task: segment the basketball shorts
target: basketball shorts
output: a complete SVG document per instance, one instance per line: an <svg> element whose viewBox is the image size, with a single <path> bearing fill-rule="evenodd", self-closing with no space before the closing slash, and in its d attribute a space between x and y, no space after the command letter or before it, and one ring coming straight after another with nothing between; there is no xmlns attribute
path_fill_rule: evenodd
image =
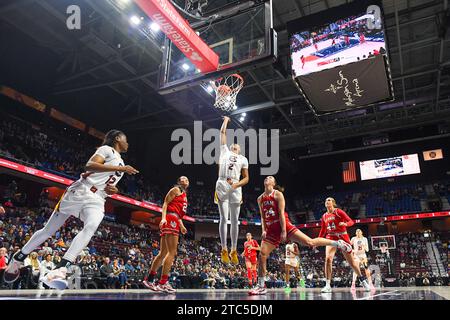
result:
<svg viewBox="0 0 450 320"><path fill-rule="evenodd" d="M335 241L342 240L348 243L349 244L351 244L351 242L348 234L338 235L331 235L327 234L326 237L326 239L334 240Z"/></svg>
<svg viewBox="0 0 450 320"><path fill-rule="evenodd" d="M245 257L245 263L247 264L249 261L252 265L257 264L257 256L255 255L249 257Z"/></svg>
<svg viewBox="0 0 450 320"><path fill-rule="evenodd" d="M166 223L161 227L161 231L160 235L162 236L168 234L179 235L180 231L180 224L179 220L178 215L169 213L167 213L166 218Z"/></svg>
<svg viewBox="0 0 450 320"><path fill-rule="evenodd" d="M298 260L296 259L286 259L285 262L285 264L295 268L299 267L298 266Z"/></svg>
<svg viewBox="0 0 450 320"><path fill-rule="evenodd" d="M96 208L99 212L104 213L104 209L105 199L96 192L92 192L90 187L82 183L76 182L69 186L66 190L57 204L54 210L60 213L74 216L80 219L80 214L83 209L90 208Z"/></svg>
<svg viewBox="0 0 450 320"><path fill-rule="evenodd" d="M241 203L242 201L242 188L240 187L234 190L229 183L225 180L220 179L216 181L215 198L214 200L217 205L218 201L224 202L235 203Z"/></svg>
<svg viewBox="0 0 450 320"><path fill-rule="evenodd" d="M281 239L280 240L281 232L281 227L279 223L275 223L271 225L266 229L266 238L262 240L265 241L277 247L279 246ZM298 229L288 220L286 220L286 227L287 239L289 239Z"/></svg>

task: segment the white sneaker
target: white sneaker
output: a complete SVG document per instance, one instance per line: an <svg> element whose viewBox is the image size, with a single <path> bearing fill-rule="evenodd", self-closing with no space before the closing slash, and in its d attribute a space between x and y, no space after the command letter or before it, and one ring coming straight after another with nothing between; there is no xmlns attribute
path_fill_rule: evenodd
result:
<svg viewBox="0 0 450 320"><path fill-rule="evenodd" d="M250 290L248 293L250 295L263 295L267 294L267 289L264 287L260 287L262 286L257 285L255 289Z"/></svg>
<svg viewBox="0 0 450 320"><path fill-rule="evenodd" d="M348 253L351 253L352 251L352 246L346 242L342 240L338 240L337 243L338 243L338 247L339 249Z"/></svg>
<svg viewBox="0 0 450 320"><path fill-rule="evenodd" d="M158 284L155 284L155 282L147 281L149 280L145 280L142 282L145 287L153 291L157 292L162 291L159 288Z"/></svg>
<svg viewBox="0 0 450 320"><path fill-rule="evenodd" d="M55 269L51 271L43 278L42 282L50 288L61 290L66 289L68 286L68 282L66 281L67 269L66 267L60 267L62 268Z"/></svg>
<svg viewBox="0 0 450 320"><path fill-rule="evenodd" d="M158 284L158 291L160 291L171 294L175 294L176 292L176 290L171 286L169 282L166 282L166 283L162 285L163 284Z"/></svg>
<svg viewBox="0 0 450 320"><path fill-rule="evenodd" d="M14 282L19 278L20 274L20 269L23 267L24 263L13 258L15 257L13 256L4 273L4 281L9 284Z"/></svg>
<svg viewBox="0 0 450 320"><path fill-rule="evenodd" d="M362 281L362 284L364 288L364 291L368 292L371 291L371 286L369 284L367 279L366 279Z"/></svg>
<svg viewBox="0 0 450 320"><path fill-rule="evenodd" d="M326 285L325 287L321 289L321 292L324 293L331 293L332 291L331 287Z"/></svg>

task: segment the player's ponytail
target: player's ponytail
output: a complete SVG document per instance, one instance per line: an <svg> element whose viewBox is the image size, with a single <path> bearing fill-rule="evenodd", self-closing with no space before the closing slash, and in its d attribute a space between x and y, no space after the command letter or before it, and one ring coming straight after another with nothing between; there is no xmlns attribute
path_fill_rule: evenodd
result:
<svg viewBox="0 0 450 320"><path fill-rule="evenodd" d="M114 143L116 142L116 137L117 137L124 134L122 131L113 129L113 130L108 131L105 136L102 146L106 145L112 147L114 147Z"/></svg>
<svg viewBox="0 0 450 320"><path fill-rule="evenodd" d="M275 177L272 176L272 177L274 180L275 185L274 188L276 190L283 193L285 189L285 188L277 184L277 182L275 178Z"/></svg>

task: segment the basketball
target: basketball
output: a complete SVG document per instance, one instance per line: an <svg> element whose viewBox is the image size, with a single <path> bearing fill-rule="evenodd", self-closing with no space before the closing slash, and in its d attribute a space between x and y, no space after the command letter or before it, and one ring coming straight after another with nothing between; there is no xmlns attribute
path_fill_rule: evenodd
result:
<svg viewBox="0 0 450 320"><path fill-rule="evenodd" d="M224 96L230 94L231 90L229 86L225 85L220 85L217 90L217 91L219 95Z"/></svg>

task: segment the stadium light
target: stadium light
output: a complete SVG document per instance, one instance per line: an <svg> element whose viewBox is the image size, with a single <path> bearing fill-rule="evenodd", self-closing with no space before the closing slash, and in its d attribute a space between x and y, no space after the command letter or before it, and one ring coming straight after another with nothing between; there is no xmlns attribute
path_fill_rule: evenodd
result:
<svg viewBox="0 0 450 320"><path fill-rule="evenodd" d="M241 122L245 120L245 117L241 116L239 120L241 121Z"/></svg>
<svg viewBox="0 0 450 320"><path fill-rule="evenodd" d="M140 18L135 15L134 15L130 18L130 22L131 24L136 26L140 24L141 22Z"/></svg>
<svg viewBox="0 0 450 320"><path fill-rule="evenodd" d="M190 68L188 64L184 63L183 63L182 68L186 71L190 69L188 68Z"/></svg>
<svg viewBox="0 0 450 320"><path fill-rule="evenodd" d="M208 92L211 93L213 92L213 90L212 86L208 86L207 89Z"/></svg>
<svg viewBox="0 0 450 320"><path fill-rule="evenodd" d="M246 113L245 112L241 114L243 115L241 116L246 117Z"/></svg>
<svg viewBox="0 0 450 320"><path fill-rule="evenodd" d="M157 32L161 29L160 28L159 24L158 24L154 22L153 21L150 25L151 30L155 31L153 32Z"/></svg>

